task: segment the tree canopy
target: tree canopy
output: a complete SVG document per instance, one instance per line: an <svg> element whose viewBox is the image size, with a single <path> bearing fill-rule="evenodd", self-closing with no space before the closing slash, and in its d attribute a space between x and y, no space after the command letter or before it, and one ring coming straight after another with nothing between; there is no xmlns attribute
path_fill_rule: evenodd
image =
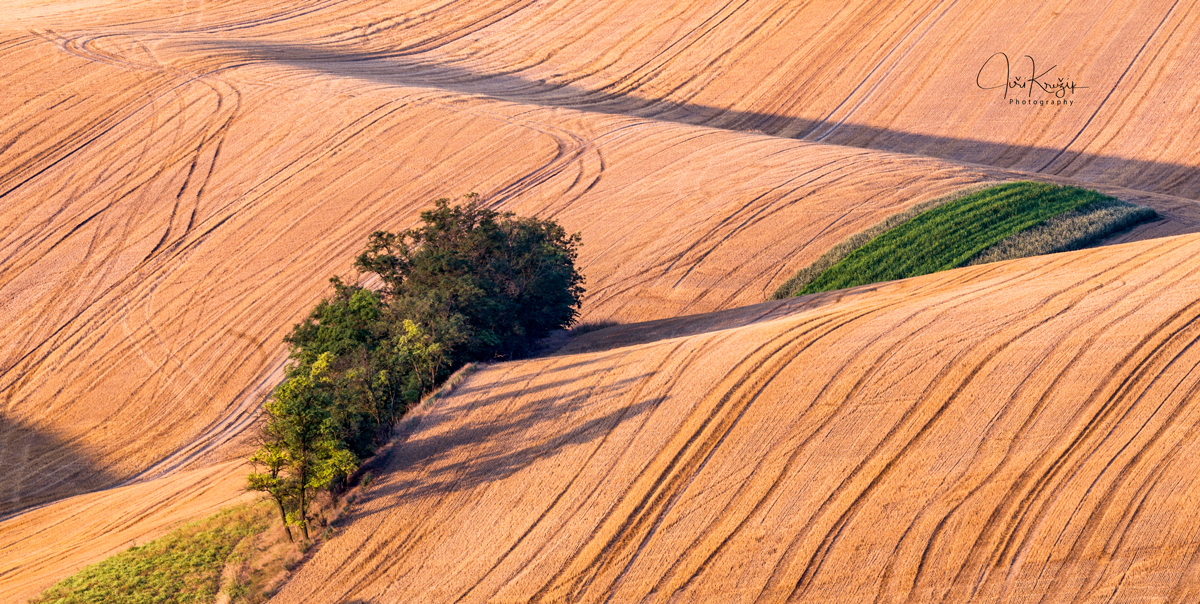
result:
<svg viewBox="0 0 1200 604"><path fill-rule="evenodd" d="M553 221L517 217L510 213L501 214L477 204L477 197L468 196L468 204L451 206L446 198L438 200L434 209L421 214L424 226L397 233L379 232L372 234L365 250L356 260L357 269L378 274L385 285L383 292L393 308L429 329L434 337L454 347L457 360L483 360L515 357L528 352L534 343L554 329L570 325L576 319L583 295L582 277L574 267L580 235L569 235Z"/></svg>

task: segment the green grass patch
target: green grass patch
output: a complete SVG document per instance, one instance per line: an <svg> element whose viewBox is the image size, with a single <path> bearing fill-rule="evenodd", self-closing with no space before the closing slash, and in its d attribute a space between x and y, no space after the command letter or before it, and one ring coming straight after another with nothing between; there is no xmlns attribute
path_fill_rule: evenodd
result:
<svg viewBox="0 0 1200 604"><path fill-rule="evenodd" d="M814 278L798 293L809 294L922 275L962 266L984 250L1013 235L1061 214L1084 208L1092 204L1111 203L1113 198L1081 188L1031 182L1018 182L995 186L967 195L924 212L872 239Z"/></svg>
<svg viewBox="0 0 1200 604"><path fill-rule="evenodd" d="M76 574L60 582L30 601L31 604L81 604L85 603L138 604L212 603L216 599L223 570L237 547L244 541L251 539L270 528L273 509L268 504L236 506L220 512L206 519L190 524L147 544L135 547L85 568Z"/></svg>
<svg viewBox="0 0 1200 604"><path fill-rule="evenodd" d="M937 198L916 204L896 214L891 215L882 221L841 241L808 266L800 270L780 286L772 295L771 299L778 300L800 295L804 288L823 272L836 264L857 249L883 233L910 220L921 213L944 204L961 198L994 185L996 183L980 183Z"/></svg>

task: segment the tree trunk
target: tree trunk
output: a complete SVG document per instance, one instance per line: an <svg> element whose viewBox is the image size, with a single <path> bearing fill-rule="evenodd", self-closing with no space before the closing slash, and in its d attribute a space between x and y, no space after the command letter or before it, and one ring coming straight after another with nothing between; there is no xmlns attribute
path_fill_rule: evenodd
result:
<svg viewBox="0 0 1200 604"><path fill-rule="evenodd" d="M294 542L294 539L287 522L285 509L281 498L272 494L272 497L276 502L280 513L284 528L290 542Z"/></svg>
<svg viewBox="0 0 1200 604"><path fill-rule="evenodd" d="M300 474L299 497L299 504L300 524L304 541L309 541L309 533L307 523L307 511L306 507L307 503L306 498L307 467Z"/></svg>

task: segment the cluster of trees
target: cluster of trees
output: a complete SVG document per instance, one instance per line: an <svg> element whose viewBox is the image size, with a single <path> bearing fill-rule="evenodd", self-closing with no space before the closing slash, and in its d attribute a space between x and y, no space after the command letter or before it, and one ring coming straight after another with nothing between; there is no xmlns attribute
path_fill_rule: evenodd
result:
<svg viewBox="0 0 1200 604"><path fill-rule="evenodd" d="M397 233L375 232L354 264L360 272L377 274L382 287L371 289L332 278L333 296L322 300L285 339L291 349L286 378L268 400L259 436L260 446L251 458L254 469L247 480L249 488L267 493L277 504L286 525L298 526L308 540L309 503L316 491L342 482L387 439L394 425L412 405L458 367L467 362L515 358L526 354L552 330L570 326L576 319L583 295L582 277L574 267L580 235L569 235L553 221L498 213L483 207L472 193L462 205L451 206L448 199L438 199L434 209L421 214L423 226Z"/></svg>

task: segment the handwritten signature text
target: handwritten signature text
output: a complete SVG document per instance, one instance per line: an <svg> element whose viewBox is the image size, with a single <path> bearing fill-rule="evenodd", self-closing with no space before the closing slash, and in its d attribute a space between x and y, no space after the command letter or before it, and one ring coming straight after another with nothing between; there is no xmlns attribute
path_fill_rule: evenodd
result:
<svg viewBox="0 0 1200 604"><path fill-rule="evenodd" d="M1027 96L1031 98L1035 89L1039 89L1060 99L1073 94L1078 90L1088 88L1078 85L1070 77L1059 77L1055 79L1048 77L1051 71L1055 69L1057 65L1052 66L1041 73L1038 72L1035 61L1031 56L1026 55L1022 58L1028 59L1030 71L1027 77L1023 75L1013 75L1012 64L1007 54L1001 52L997 52L987 59L977 74L976 83L980 89L989 90L999 88L1004 88L1004 98L1008 99L1010 90L1018 89L1027 91ZM1005 78L1002 83L994 84L984 85L984 72L996 58L1003 58Z"/></svg>

